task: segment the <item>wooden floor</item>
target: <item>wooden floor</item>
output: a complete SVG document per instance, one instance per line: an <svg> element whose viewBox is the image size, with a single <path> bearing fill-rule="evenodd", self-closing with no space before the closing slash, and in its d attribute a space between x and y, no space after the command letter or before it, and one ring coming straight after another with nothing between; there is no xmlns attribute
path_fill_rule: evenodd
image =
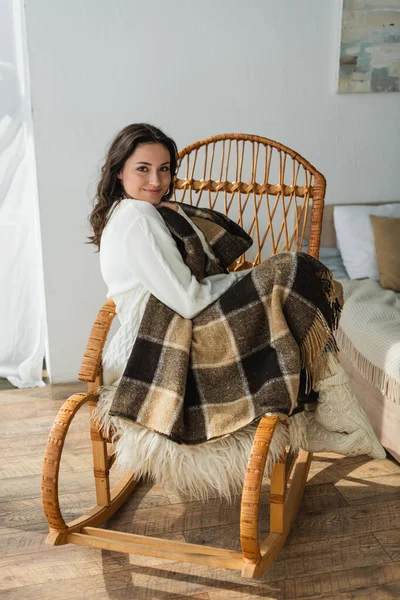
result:
<svg viewBox="0 0 400 600"><path fill-rule="evenodd" d="M346 458L335 455L315 455L304 499L293 531L279 559L260 581L243 580L237 572L68 545L56 548L44 544L47 528L40 501L40 478L44 448L53 419L64 398L83 387L72 385L22 390L0 390L0 600L141 599L256 600L261 599L373 599L400 598L400 466L392 460L371 461L368 457ZM238 549L239 501L230 505L215 499L203 505L199 503L186 504L173 494L156 485L141 484L109 525L122 530ZM94 504L88 431L88 412L82 409L74 421L67 439L60 481L63 511L69 521ZM264 515L260 529L267 531L267 491L263 495Z"/></svg>

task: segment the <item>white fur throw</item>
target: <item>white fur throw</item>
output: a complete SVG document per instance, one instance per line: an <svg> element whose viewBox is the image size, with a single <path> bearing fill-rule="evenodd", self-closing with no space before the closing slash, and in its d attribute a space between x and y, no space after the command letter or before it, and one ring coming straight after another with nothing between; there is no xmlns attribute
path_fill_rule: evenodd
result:
<svg viewBox="0 0 400 600"><path fill-rule="evenodd" d="M231 499L233 495L241 493L257 424L249 425L238 431L217 440L195 445L177 444L166 437L134 423L108 415L116 386L100 388L98 404L92 416L106 433L112 425L116 428L118 439L115 443L117 458L117 467L123 472L134 471L137 477L147 477L189 500L205 500L212 497ZM330 451L350 455L368 454L374 458L385 458L385 452L376 437L365 414L351 390L346 373L336 359L330 356L330 375L322 378L318 385L319 401L315 412L302 412L278 424L273 435L267 458L266 475L270 473L272 464L279 459L288 444L295 450L302 448L312 452Z"/></svg>
<svg viewBox="0 0 400 600"><path fill-rule="evenodd" d="M117 457L117 467L124 472L133 470L138 477L148 477L167 488L172 489L182 497L191 500L205 500L211 497L223 497L230 500L234 494L241 494L247 466L257 425L250 425L228 436L206 443L195 445L178 444L159 434L134 423L107 415L115 390L114 386L101 388L98 404L93 416L107 433L111 424L117 429L119 438L115 445ZM267 459L266 473L270 472L272 463L277 461L288 444L298 447L305 446L304 431L304 414L300 413L284 422L278 423L272 439Z"/></svg>

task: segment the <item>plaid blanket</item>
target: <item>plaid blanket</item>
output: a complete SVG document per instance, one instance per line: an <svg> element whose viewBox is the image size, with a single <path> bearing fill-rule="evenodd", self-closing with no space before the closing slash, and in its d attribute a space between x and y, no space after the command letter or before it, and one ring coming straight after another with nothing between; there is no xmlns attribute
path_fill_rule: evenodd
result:
<svg viewBox="0 0 400 600"><path fill-rule="evenodd" d="M225 292L220 298L191 320L183 318L152 295L149 299L132 352L112 403L110 415L133 421L180 443L197 444L224 436L240 429L269 413L290 416L312 395L312 385L325 363L326 347L336 354L336 346L333 335L340 309L330 271L319 261L304 253L285 252L265 260ZM215 257L211 259L205 254L199 238L188 221L177 212L164 207L160 211L186 263L199 281L205 276L226 271L230 264L251 246L252 240L239 226L220 212L180 204L184 211L203 232Z"/></svg>

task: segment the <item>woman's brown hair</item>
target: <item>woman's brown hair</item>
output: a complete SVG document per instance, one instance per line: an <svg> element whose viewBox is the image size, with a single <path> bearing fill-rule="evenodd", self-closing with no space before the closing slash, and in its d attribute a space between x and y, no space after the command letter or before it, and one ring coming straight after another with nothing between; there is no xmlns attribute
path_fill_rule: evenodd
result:
<svg viewBox="0 0 400 600"><path fill-rule="evenodd" d="M94 234L89 237L90 243L95 244L99 250L102 233L111 215L112 211L124 197L127 197L121 181L117 176L122 169L126 161L140 144L156 143L164 145L168 149L170 156L171 185L168 191L163 197L163 201L169 200L173 193L174 179L177 163L177 148L175 142L158 128L148 124L142 123L129 125L120 131L112 141L109 147L104 165L101 170L101 176L97 188L94 208L90 215L89 220Z"/></svg>

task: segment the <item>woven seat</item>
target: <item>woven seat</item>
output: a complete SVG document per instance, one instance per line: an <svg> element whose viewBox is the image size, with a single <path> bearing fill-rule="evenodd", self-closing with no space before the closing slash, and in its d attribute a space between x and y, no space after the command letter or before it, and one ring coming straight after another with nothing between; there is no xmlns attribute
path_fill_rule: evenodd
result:
<svg viewBox="0 0 400 600"><path fill-rule="evenodd" d="M63 445L71 422L78 410L87 402L92 412L98 400L97 390L102 383L102 353L115 313L115 305L110 299L101 309L93 325L78 378L88 383L88 392L72 396L64 403L55 420L46 449L42 481L43 508L50 527L47 543L57 545L69 543L240 570L245 577L258 578L277 557L286 540L300 504L312 457L307 451L292 452L289 447L272 469L270 485L270 533L262 543L258 535L258 516L261 485L269 447L279 418L267 415L260 420L254 439L243 486L240 526L241 553L222 549L102 529L98 527L114 514L138 484L134 473L127 473L112 491L110 487L109 472L116 458L109 440L96 422L91 421L90 431L92 444L97 505L86 514L70 523L66 523L60 511L58 492L58 477ZM286 250L301 251L308 222L308 253L318 258L326 180L313 166L293 150L266 138L243 134L222 134L198 141L180 151L175 186L175 200L198 206L206 206L224 213L241 225L254 239L254 246L231 266L234 271L256 265L267 256Z"/></svg>

